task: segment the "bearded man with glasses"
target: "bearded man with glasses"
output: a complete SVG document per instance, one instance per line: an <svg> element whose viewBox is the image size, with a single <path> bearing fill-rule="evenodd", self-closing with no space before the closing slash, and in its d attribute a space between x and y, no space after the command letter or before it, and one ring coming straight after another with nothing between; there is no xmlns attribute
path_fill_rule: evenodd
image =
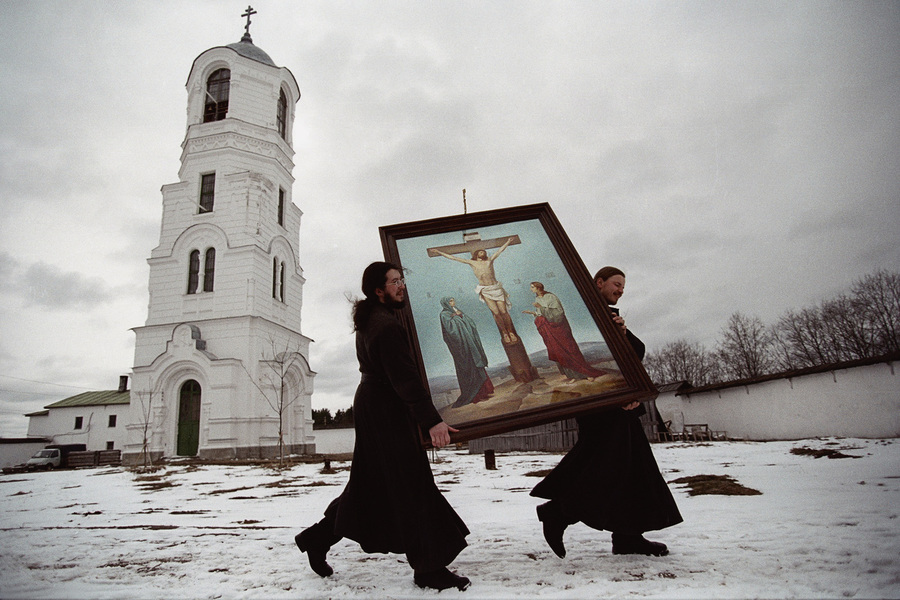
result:
<svg viewBox="0 0 900 600"><path fill-rule="evenodd" d="M456 431L444 422L432 403L430 393L423 383L409 346L407 333L394 312L405 305L405 282L398 267L390 263L376 262L367 267L361 280L365 298L354 302L353 319L361 380L354 398L355 444L349 480L342 494L327 507L324 518L295 537L296 545L307 555L311 569L324 578L334 573L326 558L328 550L343 537L354 539L366 553L404 553L414 572L414 582L422 588L466 590L471 581L450 571L446 568L466 546L467 527L437 488L419 432L427 432L433 446L440 448L450 443L450 433Z"/></svg>

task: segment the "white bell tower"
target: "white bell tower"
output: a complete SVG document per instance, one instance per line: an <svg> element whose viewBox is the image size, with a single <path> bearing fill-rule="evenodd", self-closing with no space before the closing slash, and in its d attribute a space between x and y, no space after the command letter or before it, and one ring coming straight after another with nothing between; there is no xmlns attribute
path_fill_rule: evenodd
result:
<svg viewBox="0 0 900 600"><path fill-rule="evenodd" d="M290 70L276 66L268 54L253 44L249 31L252 8L247 8L245 33L239 42L208 49L195 59L187 80L187 124L177 182L162 186L162 219L159 244L150 254L149 304L146 325L137 328L126 460L137 463L143 456L262 457L277 455L281 446L285 453L313 452L311 401L314 374L308 364L310 340L301 334L302 289L305 282L299 263L299 232L302 213L293 202L292 133L295 107L301 92Z"/></svg>

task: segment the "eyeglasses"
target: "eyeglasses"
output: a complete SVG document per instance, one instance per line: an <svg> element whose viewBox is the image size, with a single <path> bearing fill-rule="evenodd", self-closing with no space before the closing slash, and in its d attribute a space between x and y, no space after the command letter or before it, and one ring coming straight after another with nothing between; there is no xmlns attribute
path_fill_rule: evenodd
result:
<svg viewBox="0 0 900 600"><path fill-rule="evenodd" d="M400 278L402 279L398 279L387 282L386 283L385 285L406 286L405 279Z"/></svg>

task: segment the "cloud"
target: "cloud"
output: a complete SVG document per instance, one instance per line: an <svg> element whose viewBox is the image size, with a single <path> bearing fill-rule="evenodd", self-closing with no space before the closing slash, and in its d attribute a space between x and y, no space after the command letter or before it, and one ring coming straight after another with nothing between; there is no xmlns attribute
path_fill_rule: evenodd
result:
<svg viewBox="0 0 900 600"><path fill-rule="evenodd" d="M7 252L0 252L0 273L6 293L18 298L26 308L34 306L52 310L63 310L82 307L94 307L110 302L112 291L101 278L89 277L81 273L72 271L64 271L55 266L40 262L25 266Z"/></svg>

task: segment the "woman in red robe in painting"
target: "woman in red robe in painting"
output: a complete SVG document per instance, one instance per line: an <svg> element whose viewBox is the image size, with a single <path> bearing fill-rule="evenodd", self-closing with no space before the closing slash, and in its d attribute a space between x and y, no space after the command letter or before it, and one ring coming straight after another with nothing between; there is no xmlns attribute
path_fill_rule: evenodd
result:
<svg viewBox="0 0 900 600"><path fill-rule="evenodd" d="M574 337L560 300L556 295L545 290L544 285L540 282L531 282L531 290L536 296L534 311L522 311L535 317L535 325L547 348L549 359L557 363L560 370L567 378L571 382L581 379L591 379L604 375L604 371L597 369L587 363Z"/></svg>

